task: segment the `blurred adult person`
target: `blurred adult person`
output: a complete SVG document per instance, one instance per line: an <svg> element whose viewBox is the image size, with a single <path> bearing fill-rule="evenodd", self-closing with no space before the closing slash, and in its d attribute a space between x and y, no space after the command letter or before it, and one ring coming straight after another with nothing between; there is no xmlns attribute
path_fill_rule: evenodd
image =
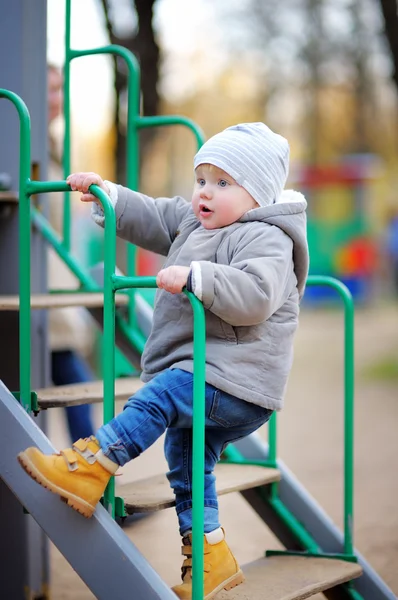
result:
<svg viewBox="0 0 398 600"><path fill-rule="evenodd" d="M65 385L90 381L95 378L87 360L93 345L93 329L84 313L84 308L65 308L53 309L49 310L49 343L51 351L51 377L54 385ZM48 180L63 180L59 150L53 128L56 120L61 114L63 102L63 80L61 70L52 65L48 65L48 114L49 136L49 155ZM51 247L49 247L48 260L48 283L49 289L63 290L75 289L79 286L79 282ZM66 413L68 429L71 440L88 437L94 433L91 404L65 408ZM50 223L59 234L62 230L63 210L62 195L58 193L50 194L49 211Z"/></svg>

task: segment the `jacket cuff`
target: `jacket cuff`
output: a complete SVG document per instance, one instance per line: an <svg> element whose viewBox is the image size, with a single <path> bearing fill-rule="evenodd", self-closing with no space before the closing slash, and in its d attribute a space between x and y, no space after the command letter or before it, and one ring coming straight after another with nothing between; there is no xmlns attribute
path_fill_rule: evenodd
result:
<svg viewBox="0 0 398 600"><path fill-rule="evenodd" d="M101 206L97 203L93 201L91 208L91 216L94 221L99 225L103 227L105 219L104 212ZM104 182L109 189L109 198L114 209L117 203L118 197L118 191L117 186L113 183L109 181L105 180Z"/></svg>
<svg viewBox="0 0 398 600"><path fill-rule="evenodd" d="M197 298L202 302L202 279L200 263L195 261L193 261L190 266L190 271L187 283L187 290L194 293Z"/></svg>
<svg viewBox="0 0 398 600"><path fill-rule="evenodd" d="M200 299L195 290L194 294L201 300L203 304L206 309L211 309L215 298L215 279L214 264L209 261L195 261L195 263L190 263L197 265L195 273L200 273L200 278L198 277L198 285L200 285Z"/></svg>

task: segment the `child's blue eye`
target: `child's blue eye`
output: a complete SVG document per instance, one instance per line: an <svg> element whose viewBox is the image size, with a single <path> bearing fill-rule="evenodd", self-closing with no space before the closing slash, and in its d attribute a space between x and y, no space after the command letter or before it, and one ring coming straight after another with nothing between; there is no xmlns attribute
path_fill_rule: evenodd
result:
<svg viewBox="0 0 398 600"><path fill-rule="evenodd" d="M219 186L222 187L226 187L228 184L229 183L225 180L220 180L219 182Z"/></svg>
<svg viewBox="0 0 398 600"><path fill-rule="evenodd" d="M205 184L206 183L204 179L198 179L197 181L200 186L203 187Z"/></svg>

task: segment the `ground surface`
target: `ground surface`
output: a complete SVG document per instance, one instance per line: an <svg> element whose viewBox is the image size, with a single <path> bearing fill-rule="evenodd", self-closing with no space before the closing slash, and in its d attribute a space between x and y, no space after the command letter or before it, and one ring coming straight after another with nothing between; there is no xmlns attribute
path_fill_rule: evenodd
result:
<svg viewBox="0 0 398 600"><path fill-rule="evenodd" d="M385 358L398 357L398 307L357 310L356 321L355 499L354 527L356 546L398 596L398 379L393 377L380 380L369 376L369 370ZM341 312L304 309L302 313L301 324L295 343L295 360L286 399L286 406L279 419L279 455L337 524L342 524L342 471L343 385L342 373L343 325ZM169 585L178 582L180 565L180 542L173 508L136 522L124 530ZM237 493L220 499L221 520L226 530L229 543L241 564L260 557L265 549L280 547L265 525ZM95 598L56 549L51 547L52 600L86 600ZM162 439L144 454L124 469L123 478L128 481L164 471L166 467L162 451ZM64 447L67 440L62 413L50 413L50 437L56 447ZM101 419L99 408L96 417L98 425ZM266 438L265 429L259 433Z"/></svg>

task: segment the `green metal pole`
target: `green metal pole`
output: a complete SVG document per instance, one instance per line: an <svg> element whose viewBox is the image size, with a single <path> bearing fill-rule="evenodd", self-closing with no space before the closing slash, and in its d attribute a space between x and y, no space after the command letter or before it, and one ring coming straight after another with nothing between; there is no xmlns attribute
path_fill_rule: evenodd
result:
<svg viewBox="0 0 398 600"><path fill-rule="evenodd" d="M270 466L277 468L277 415L275 411L274 411L270 419L268 429L269 441L268 439L269 446L269 450L268 459Z"/></svg>
<svg viewBox="0 0 398 600"><path fill-rule="evenodd" d="M97 282L84 271L77 260L72 256L59 236L53 229L41 212L34 207L31 207L31 220L40 231L43 237L49 242L51 246L70 269L72 273L76 276L85 289L89 291L95 291L101 289ZM38 181L29 181L27 188L30 195L53 192L63 192L70 190L70 186L64 181L48 181L44 182Z"/></svg>
<svg viewBox="0 0 398 600"><path fill-rule="evenodd" d="M204 472L205 464L204 460L205 446L205 351L206 338L205 313L202 303L192 293L184 291L191 303L193 311L194 327L193 326L194 336L193 344L194 350L194 373L193 396L193 449L192 466L193 478L192 485L193 515L192 531L193 545L193 568L192 572L193 580L192 584L193 600L203 600L204 546ZM112 277L114 290L124 289L128 287L137 288L156 287L156 277L122 277L116 275Z"/></svg>
<svg viewBox="0 0 398 600"><path fill-rule="evenodd" d="M193 294L186 292L192 306L194 314L194 379L193 402L193 455L192 459L193 487L193 512L192 535L193 554L192 583L192 600L202 600L204 591L204 477L205 463L204 459L205 447L205 352L206 334L205 315L203 305Z"/></svg>
<svg viewBox="0 0 398 600"><path fill-rule="evenodd" d="M138 62L129 62L129 73L127 85L127 124L126 147L126 183L128 188L135 190L139 190L139 135L137 127L137 121L140 114L140 68ZM127 244L127 276L133 276L137 275L137 247L132 244ZM129 294L128 317L128 322L131 328L135 328L136 323L135 298L135 291Z"/></svg>
<svg viewBox="0 0 398 600"><path fill-rule="evenodd" d="M343 300L344 306L344 553L349 556L354 555L353 535L354 445L354 305L351 293L346 286L336 279L324 276L308 276L307 285L326 285L336 290ZM307 550L316 551L316 544L284 506L278 496L278 484L274 482L271 486L270 496L268 500L288 526L295 534ZM269 426L269 459L270 466L276 465L277 460L276 443L277 436L275 415L272 415ZM255 464L255 461L245 460L235 448L228 447L225 452L227 460L249 464Z"/></svg>
<svg viewBox="0 0 398 600"><path fill-rule="evenodd" d="M63 152L62 162L64 178L66 179L71 172L71 121L70 98L70 72L71 50L70 46L71 38L71 0L66 0L65 33L65 53L64 76L64 129ZM68 185L68 190L65 190L64 196L63 215L63 243L67 251L70 251L71 245L71 210L70 189Z"/></svg>
<svg viewBox="0 0 398 600"><path fill-rule="evenodd" d="M68 65L69 70L69 62L75 58L86 56L104 54L112 54L120 57L125 61L128 71L128 104L127 127L126 186L137 191L139 183L138 171L139 159L139 143L137 126L140 108L140 101L139 84L140 74L138 62L133 54L124 47L115 45L110 45L81 51L67 49ZM136 246L128 243L127 250L127 274L133 277L136 273ZM135 326L135 309L134 294L129 294L128 320L131 327Z"/></svg>
<svg viewBox="0 0 398 600"><path fill-rule="evenodd" d="M278 483L275 482L271 484L270 494L268 501L280 519L294 535L299 544L307 551L311 552L318 553L320 549L317 543L313 539L303 526L285 506L278 496Z"/></svg>
<svg viewBox="0 0 398 600"><path fill-rule="evenodd" d="M20 122L19 206L19 293L20 297L19 320L20 388L20 401L25 410L31 411L31 327L30 302L30 243L31 237L30 214L30 199L27 188L30 175L31 155L30 116L26 105L18 95L8 90L0 89L0 96L9 100L13 103L17 110Z"/></svg>
<svg viewBox="0 0 398 600"><path fill-rule="evenodd" d="M102 189L95 185L91 185L90 190L99 200L104 211L105 219L104 249L105 253L104 276L104 308L103 341L102 349L103 357L103 390L104 396L103 417L104 423L109 422L115 415L115 306L114 298L115 292L113 286L112 277L114 276L116 264L116 218L113 206L108 196ZM114 477L112 477L104 493L104 505L113 518L115 517L115 486Z"/></svg>
<svg viewBox="0 0 398 600"><path fill-rule="evenodd" d="M116 275L112 277L113 285L114 290L117 291L122 289L133 288L157 288L156 277L148 276L133 276L129 277L125 276L118 276Z"/></svg>
<svg viewBox="0 0 398 600"><path fill-rule="evenodd" d="M146 117L140 117L140 67L134 55L124 47L113 45L81 51L72 50L70 46L71 14L71 0L66 0L65 72L64 90L65 102L65 121L64 154L63 161L65 179L70 172L71 167L70 162L70 62L75 58L92 55L105 54L111 54L119 56L125 60L129 74L128 79L127 145L126 160L126 184L130 189L139 190L139 140L138 129L152 126L169 125L176 125L180 124L186 126L194 132L198 148L204 143L204 135L200 128L190 119L178 116ZM66 192L64 202L64 210L63 237L66 248L70 250L70 194ZM136 276L137 247L128 243L127 250L127 276ZM135 296L132 292L129 296L128 319L131 328L136 324L135 307Z"/></svg>
<svg viewBox="0 0 398 600"><path fill-rule="evenodd" d="M198 150L202 146L205 140L204 134L200 127L192 120L186 117L176 115L166 115L164 116L160 116L140 117L137 124L139 128L144 128L160 126L181 125L185 126L193 132L197 145Z"/></svg>
<svg viewBox="0 0 398 600"><path fill-rule="evenodd" d="M349 555L354 554L353 539L353 493L354 485L353 481L354 477L354 305L352 296L348 288L338 280L331 277L319 276L308 276L307 285L326 285L336 290L344 302L344 416L344 552Z"/></svg>
<svg viewBox="0 0 398 600"><path fill-rule="evenodd" d="M37 209L31 206L31 220L58 255L65 263L80 282L86 291L102 291L101 287L86 271L74 257L65 247L59 236L53 229L46 218ZM137 329L130 328L120 316L116 314L116 323L119 329L138 352L142 353L144 349L146 340L143 334ZM31 194L36 193L43 193L57 191L62 191L67 188L70 189L66 182L31 182L27 186Z"/></svg>
<svg viewBox="0 0 398 600"><path fill-rule="evenodd" d="M70 63L75 58L86 56L102 54L111 54L119 56L125 60L129 74L128 79L127 152L126 163L127 186L132 189L138 189L139 144L137 126L137 120L140 110L140 94L139 75L140 71L138 62L133 54L127 49L121 46L113 45L81 51L72 50L70 45L71 39L70 35L71 29L71 0L66 0L66 25L65 42L64 105L65 123L64 148L63 162L65 179L70 173L71 167L70 155L71 151L70 138L71 134L70 119ZM63 234L65 246L70 250L70 194L66 192L64 200L64 211ZM128 244L127 251L127 273L134 276L136 267L136 247ZM133 295L130 295L129 310L129 322L132 326L135 321L135 309Z"/></svg>
<svg viewBox="0 0 398 600"><path fill-rule="evenodd" d="M115 313L114 292L112 282L116 264L116 217L110 200L103 190L95 185L91 185L90 190L99 200L104 211L105 219L105 253L106 259L104 267L104 320L103 343L103 359L104 423L110 421L114 416L114 403L115 359L114 355L115 349ZM64 182L29 182L29 193L37 193L37 191L63 191L71 188ZM104 504L108 511L115 517L115 489L114 478L111 478L104 495ZM88 278L85 282L88 288L92 288L92 280Z"/></svg>

